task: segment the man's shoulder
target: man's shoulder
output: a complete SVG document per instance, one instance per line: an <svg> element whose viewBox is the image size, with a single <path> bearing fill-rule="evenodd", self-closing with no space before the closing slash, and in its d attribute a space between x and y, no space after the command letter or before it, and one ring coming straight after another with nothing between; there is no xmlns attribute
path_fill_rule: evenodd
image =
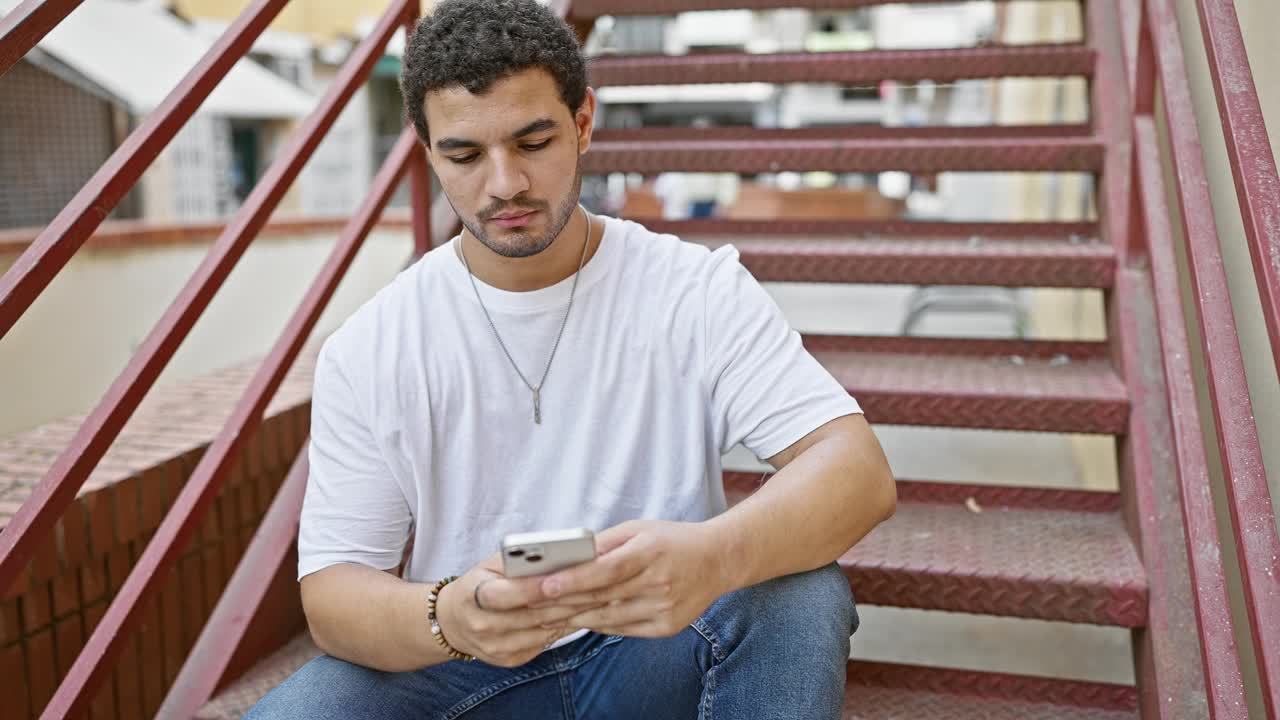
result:
<svg viewBox="0 0 1280 720"><path fill-rule="evenodd" d="M652 230L639 221L618 219L619 227L624 238L629 267L634 267L637 263L658 269L668 277L683 277L706 282L727 261L731 264L736 264L739 251L731 244L718 240L707 242L686 239L674 234Z"/></svg>
<svg viewBox="0 0 1280 720"><path fill-rule="evenodd" d="M444 245L429 252L413 264L398 272L392 279L352 312L324 342L322 353L334 360L362 364L370 362L379 351L401 336L406 323L420 323L422 318L410 318L412 314L422 312L428 304L421 302L420 296L424 279L439 272Z"/></svg>

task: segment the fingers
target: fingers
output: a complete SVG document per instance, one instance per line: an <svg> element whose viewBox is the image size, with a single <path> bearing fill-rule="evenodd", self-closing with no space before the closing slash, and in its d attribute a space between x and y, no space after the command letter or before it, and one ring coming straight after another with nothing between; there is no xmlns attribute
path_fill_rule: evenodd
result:
<svg viewBox="0 0 1280 720"><path fill-rule="evenodd" d="M619 585L638 575L649 565L651 556L650 546L637 541L621 545L591 561L548 576L541 583L542 596L553 600L563 596L576 595Z"/></svg>
<svg viewBox="0 0 1280 720"><path fill-rule="evenodd" d="M641 573L619 584L585 592L562 596L552 600L543 601L530 606L536 609L545 607L562 606L578 606L580 611L589 607L598 606L621 600L627 600L641 596L657 593L665 593L671 589L669 585L654 582L645 577L645 572Z"/></svg>
<svg viewBox="0 0 1280 720"><path fill-rule="evenodd" d="M542 589L542 578L537 577L525 578L507 578L498 576L481 579L473 593L472 603L478 599L480 609L487 611L504 611L524 608L546 599Z"/></svg>
<svg viewBox="0 0 1280 720"><path fill-rule="evenodd" d="M566 619L564 623L571 626L589 628L600 632L599 628L607 627L612 628L647 622L668 617L672 609L672 604L669 600L643 597L629 600L617 601L581 612Z"/></svg>

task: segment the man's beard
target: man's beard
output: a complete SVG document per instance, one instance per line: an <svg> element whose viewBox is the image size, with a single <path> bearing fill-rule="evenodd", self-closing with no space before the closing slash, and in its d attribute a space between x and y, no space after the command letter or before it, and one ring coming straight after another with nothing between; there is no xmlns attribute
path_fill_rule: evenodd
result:
<svg viewBox="0 0 1280 720"><path fill-rule="evenodd" d="M545 251L560 234L572 216L580 195L582 177L580 163L575 168L575 177L571 189L549 218L548 230L543 236L536 236L526 233L515 233L507 236L505 244L496 242L483 231L483 221L503 212L508 212L513 208L546 211L550 205L542 200L536 203L521 203L518 198L514 201L488 207L478 213L475 221L466 220L458 213L463 225L471 234L492 251L504 257L513 258L531 257Z"/></svg>

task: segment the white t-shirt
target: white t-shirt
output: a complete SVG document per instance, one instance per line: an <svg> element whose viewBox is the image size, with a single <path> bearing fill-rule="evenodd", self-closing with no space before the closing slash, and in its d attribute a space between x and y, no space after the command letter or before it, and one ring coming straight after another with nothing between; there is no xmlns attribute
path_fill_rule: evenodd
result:
<svg viewBox="0 0 1280 720"><path fill-rule="evenodd" d="M582 271L571 315L541 395L542 423L534 424L531 393L514 371L483 315L452 242L429 252L357 311L323 344L314 379L309 474L299 534L299 578L344 561L386 570L399 565L410 531L417 533L405 577L424 582L463 572L497 550L504 534L582 526L597 532L632 518L701 521L726 510L720 456L740 442L762 459L772 456L830 420L861 411L852 397L808 354L774 302L739 262L736 248L710 250L620 219L598 218L606 224L601 246ZM541 376L569 298L573 277L551 287L517 294L476 283L515 362L533 383Z"/></svg>

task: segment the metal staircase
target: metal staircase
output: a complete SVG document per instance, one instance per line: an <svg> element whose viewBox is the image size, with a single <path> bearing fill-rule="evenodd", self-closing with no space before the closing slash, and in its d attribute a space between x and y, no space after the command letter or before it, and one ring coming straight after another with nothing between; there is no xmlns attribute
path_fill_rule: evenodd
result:
<svg viewBox="0 0 1280 720"><path fill-rule="evenodd" d="M900 479L898 514L840 559L860 603L1132 628L1136 686L858 661L848 663L847 718L1247 718L1239 658L1225 596L1225 582L1190 376L1169 219L1153 122L1155 81L1164 83L1164 102L1178 102L1181 61L1168 1L1082 2L1085 43L899 51L598 57L590 65L592 86L748 82L915 82L1008 77L1085 77L1091 83L1089 124L969 127L675 128L601 129L584 161L584 173L836 171L1075 171L1096 176L1098 222L759 221L715 219L645 222L653 229L712 246L732 242L760 281L1080 288L1104 291L1108 324L1105 342L809 335L805 345L862 404L869 418L878 424L1114 435L1120 489L1112 492L1042 488L1031 476L1022 487ZM192 656L213 669L189 661L164 708L174 716L234 717L317 650L301 637L210 698L235 643L226 639L230 611L220 608ZM1249 605L1257 618L1280 618L1280 578L1268 576L1265 555L1278 547L1271 507L1258 496L1258 477L1238 462L1232 513L1265 532L1271 539L1242 544ZM598 16L673 14L692 10L773 8L848 9L879 4L870 0L580 0L560 9L584 37ZM306 465L301 460L241 565L274 568L291 539ZM1268 717L1276 718L1280 663L1280 621L1252 623L1253 650L1263 671ZM106 662L116 647L108 634L46 712L50 718L73 714L90 696L93 662ZM1233 420L1248 409L1230 389L1228 368L1215 409L1241 459L1259 454L1256 429ZM731 503L753 492L759 475L729 472L724 479ZM1199 234L1196 185L1178 181L1182 211ZM422 168L403 139L388 161L395 174ZM138 561L144 573L161 572L168 560L162 549ZM249 593L253 580L234 577L222 604ZM420 204L414 229L423 250L430 235L427 214ZM286 367L298 348L285 340L271 361ZM191 520L177 517L170 538L180 544ZM0 536L0 560L13 566L13 543ZM1186 169L1187 145L1174 137L1172 151ZM409 3L395 3L388 16L413 17ZM1200 325L1224 322L1206 303ZM202 492L215 492L218 478L211 464ZM1213 269L1202 262L1195 280L1211 284ZM173 512L200 512L195 494ZM114 615L118 629L132 622L128 607ZM1239 344L1215 347L1228 364ZM449 230L436 212L436 236ZM129 600L146 595L145 577Z"/></svg>

